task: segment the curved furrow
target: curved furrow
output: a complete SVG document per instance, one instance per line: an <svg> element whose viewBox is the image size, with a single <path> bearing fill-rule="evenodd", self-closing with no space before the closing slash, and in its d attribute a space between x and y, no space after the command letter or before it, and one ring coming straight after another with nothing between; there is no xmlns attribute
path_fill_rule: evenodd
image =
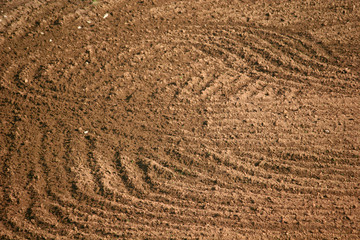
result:
<svg viewBox="0 0 360 240"><path fill-rule="evenodd" d="M224 167L240 171L244 174L248 174L262 178L267 179L271 176L285 176L290 175L301 185L308 185L303 182L309 180L317 185L318 182L327 182L332 185L337 184L343 184L344 178L339 175L351 176L347 180L348 188L354 187L354 183L350 179L355 177L357 171L343 166L341 169L334 169L329 166L318 166L317 164L305 165L296 164L295 160L289 161L285 161L282 159L278 159L278 161L274 162L275 159L271 161L260 157L260 161L258 157L252 158L236 157L226 154L226 157L222 157L224 153L220 154L216 153L211 154L207 153L210 157L218 159L218 164L226 165Z"/></svg>
<svg viewBox="0 0 360 240"><path fill-rule="evenodd" d="M300 52L291 52L284 50L278 49L274 43L272 38L263 38L264 36L259 34L258 31L253 31L245 28L240 31L240 30L231 29L227 33L222 30L216 34L217 41L213 42L219 47L226 48L230 52L238 52L237 55L244 57L251 54L251 49L253 54L255 53L258 60L255 60L253 65L261 64L260 65L261 70L265 71L269 71L270 68L273 71L277 71L277 69L285 68L289 71L293 71L295 70L302 73L306 72L311 71L310 66L300 63L305 59L301 59L302 61L296 61L296 64L300 64L300 69L292 64L293 60L296 60L297 56L304 53ZM289 45L289 43L284 42L284 36L277 34L276 36L276 40L282 43L284 47ZM230 34L231 30L237 34ZM269 60L271 64L269 67Z"/></svg>
<svg viewBox="0 0 360 240"><path fill-rule="evenodd" d="M320 44L320 42L315 42L314 39L310 39L305 36L294 35L286 34L281 34L274 31L262 29L257 28L252 30L260 36L256 39L265 41L270 44L271 48L275 50L277 46L282 52L290 57L298 63L306 67L305 64L308 63L319 68L324 68L326 63L330 63L330 58L334 63L335 56L325 50ZM327 66L338 70L339 68L334 65ZM261 33L263 37L262 39L260 34ZM300 59L302 61L296 61ZM312 56L312 58L308 56Z"/></svg>
<svg viewBox="0 0 360 240"><path fill-rule="evenodd" d="M342 69L338 68L334 65L329 65L324 57L320 57L315 60L305 55L301 48L296 46L299 45L309 47L305 40L299 38L278 34L273 37L269 37L269 35L265 35L269 39L263 38L264 34L259 34L258 31L249 28L243 28L240 34L234 29L227 31L223 30L208 30L207 32L195 33L188 30L182 30L176 33L172 32L172 36L180 38L182 42L186 42L195 43L203 53L212 57L219 58L231 69L238 70L242 70L247 69L246 66L254 66L254 69L262 73L267 73L271 75L282 73L276 78L284 77L288 80L293 81L293 76L298 74L300 83L306 82L309 76L313 76L312 80L327 77L329 81L313 81L310 83L324 87L333 88L336 86L339 90L346 85L351 86L355 83L354 81L348 82L347 77L343 80L339 79L338 72L340 73ZM333 74L329 77L329 66L332 70ZM317 46L318 50L321 47Z"/></svg>

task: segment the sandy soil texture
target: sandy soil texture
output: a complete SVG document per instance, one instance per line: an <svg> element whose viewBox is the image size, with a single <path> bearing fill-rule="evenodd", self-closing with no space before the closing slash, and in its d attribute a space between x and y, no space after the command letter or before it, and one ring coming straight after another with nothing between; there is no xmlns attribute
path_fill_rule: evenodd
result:
<svg viewBox="0 0 360 240"><path fill-rule="evenodd" d="M14 0L0 2L0 239L360 239L360 2L356 0L335 1L331 0L259 0L198 0L138 0L134 1L108 0Z"/></svg>

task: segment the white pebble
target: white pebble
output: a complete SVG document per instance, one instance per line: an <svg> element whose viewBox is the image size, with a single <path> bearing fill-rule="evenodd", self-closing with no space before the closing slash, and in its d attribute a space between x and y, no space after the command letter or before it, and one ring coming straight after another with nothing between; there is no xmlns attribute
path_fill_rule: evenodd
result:
<svg viewBox="0 0 360 240"><path fill-rule="evenodd" d="M83 27L79 26L76 28L80 29Z"/></svg>
<svg viewBox="0 0 360 240"><path fill-rule="evenodd" d="M103 17L104 19L108 17L109 15L110 14L106 13L105 14Z"/></svg>
<svg viewBox="0 0 360 240"><path fill-rule="evenodd" d="M87 131L84 131L84 134L86 134L90 131L85 130Z"/></svg>

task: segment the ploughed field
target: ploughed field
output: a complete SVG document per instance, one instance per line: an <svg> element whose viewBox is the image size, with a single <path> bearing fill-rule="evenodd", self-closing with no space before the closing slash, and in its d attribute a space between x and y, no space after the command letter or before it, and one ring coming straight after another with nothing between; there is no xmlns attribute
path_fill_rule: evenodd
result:
<svg viewBox="0 0 360 240"><path fill-rule="evenodd" d="M259 1L204 0L200 1L153 0L137 1L13 0L0 3L0 239L217 239L360 239L360 2L355 0Z"/></svg>

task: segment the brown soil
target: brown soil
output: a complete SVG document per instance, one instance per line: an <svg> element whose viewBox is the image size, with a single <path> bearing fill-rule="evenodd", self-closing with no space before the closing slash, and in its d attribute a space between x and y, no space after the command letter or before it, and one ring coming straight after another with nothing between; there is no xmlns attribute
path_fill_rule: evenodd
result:
<svg viewBox="0 0 360 240"><path fill-rule="evenodd" d="M360 4L359 0L255 1L212 0L192 1L163 0L126 1L32 0L0 1L0 116L0 239L233 239L360 239Z"/></svg>

